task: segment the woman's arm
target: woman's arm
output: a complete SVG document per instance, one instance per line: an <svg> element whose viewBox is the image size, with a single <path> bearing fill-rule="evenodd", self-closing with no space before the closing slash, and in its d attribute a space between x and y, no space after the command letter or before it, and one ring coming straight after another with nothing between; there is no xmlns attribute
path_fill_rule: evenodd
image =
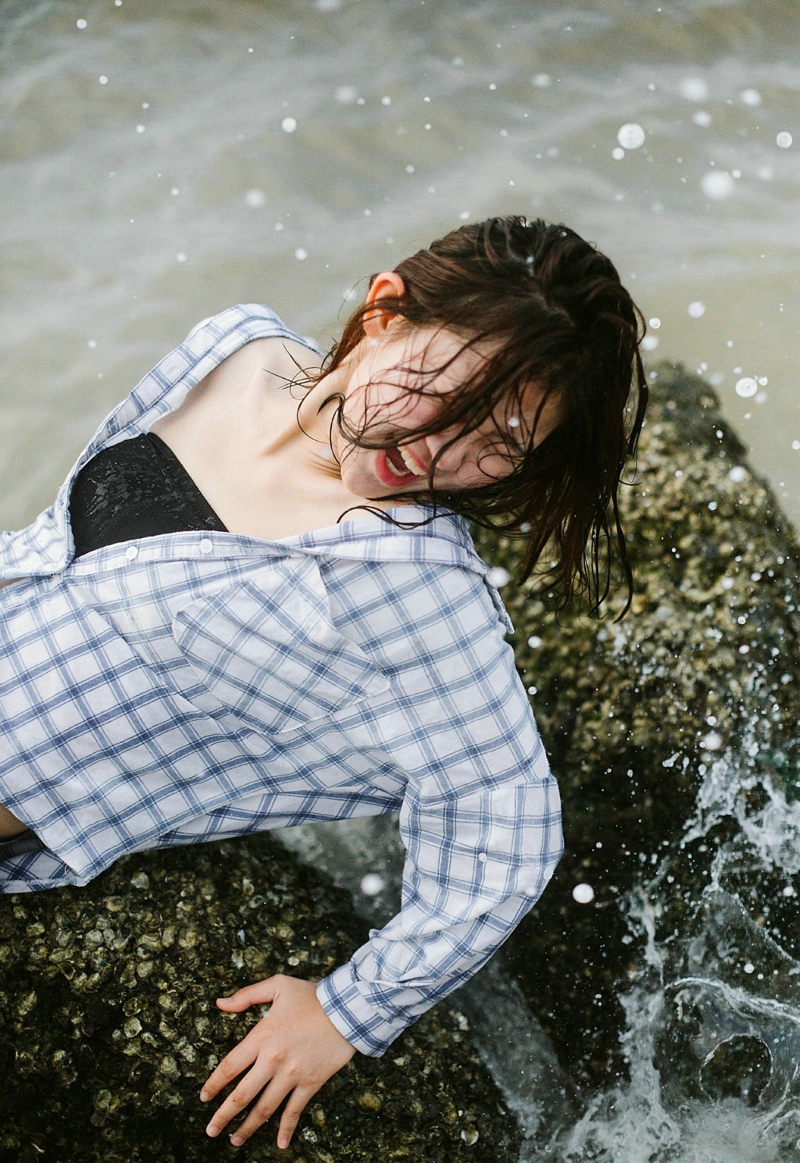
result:
<svg viewBox="0 0 800 1163"><path fill-rule="evenodd" d="M233 997L216 1001L224 1011L237 1014L256 1004L270 1003L270 1011L221 1062L204 1086L201 1098L207 1102L238 1078L238 1083L208 1123L207 1132L213 1138L251 1103L255 1103L231 1139L237 1146L269 1119L288 1095L278 1131L278 1147L287 1146L304 1107L321 1086L359 1050L380 1056L404 1029L475 973L487 961L539 897L561 853L558 793L551 776L537 777L534 770L532 780L514 779L501 786L462 797L410 795L401 817L401 834L408 850L401 911L342 966L318 984L280 975L241 989Z"/></svg>
<svg viewBox="0 0 800 1163"><path fill-rule="evenodd" d="M404 875L401 911L357 950L349 961L320 982L316 992L324 1009L340 1032L362 1052L378 1057L411 1023L479 971L540 897L561 855L560 801L555 781L549 775L544 778L512 779L492 789L446 798L409 793L400 818L401 836L408 850Z"/></svg>

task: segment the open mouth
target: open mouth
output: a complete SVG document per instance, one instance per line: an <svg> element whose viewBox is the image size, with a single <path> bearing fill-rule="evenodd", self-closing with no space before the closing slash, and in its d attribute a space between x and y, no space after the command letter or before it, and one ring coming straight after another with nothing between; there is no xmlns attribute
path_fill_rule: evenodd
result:
<svg viewBox="0 0 800 1163"><path fill-rule="evenodd" d="M427 472L416 463L405 449L401 448L379 449L376 458L376 466L380 477L383 483L393 486L405 485L427 477Z"/></svg>

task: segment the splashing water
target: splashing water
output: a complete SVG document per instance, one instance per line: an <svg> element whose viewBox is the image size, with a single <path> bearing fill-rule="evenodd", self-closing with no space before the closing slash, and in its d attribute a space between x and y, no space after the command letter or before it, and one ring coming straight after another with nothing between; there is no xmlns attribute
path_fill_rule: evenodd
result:
<svg viewBox="0 0 800 1163"><path fill-rule="evenodd" d="M764 916L752 915L743 886L756 884L759 903L771 897L794 898L796 890L785 882L800 871L800 808L768 774L754 770L758 752L759 720L754 718L734 752L729 750L710 765L698 794L695 814L685 827L678 854L666 858L655 874L628 903L629 922L641 945L640 962L632 987L622 1001L628 1025L622 1040L631 1080L594 1098L579 1121L561 1135L556 1154L561 1163L794 1163L800 1159L800 963L782 945L778 929L767 930ZM706 884L688 904L691 918L671 929L670 880L677 886L680 861L690 864L690 851L712 853Z"/></svg>

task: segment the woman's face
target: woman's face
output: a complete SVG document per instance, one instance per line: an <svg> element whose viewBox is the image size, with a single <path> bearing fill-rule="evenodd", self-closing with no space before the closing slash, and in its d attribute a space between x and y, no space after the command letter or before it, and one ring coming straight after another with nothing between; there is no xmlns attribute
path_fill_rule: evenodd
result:
<svg viewBox="0 0 800 1163"><path fill-rule="evenodd" d="M398 318L378 338L365 337L344 390L343 416L346 430L357 431L370 441L392 440L392 448L366 449L350 442L335 423L332 433L332 448L339 462L343 482L354 495L374 498L399 492L428 491L430 466L437 453L444 448L435 468L434 486L445 492L480 488L512 473L515 460L521 457L535 425L534 446L540 443L560 422L557 400L548 400L537 420L536 413L542 396L532 387L523 409L512 398L477 430L460 436L451 444L459 429L452 427L406 442L411 434L438 416L442 397L454 391L479 368L485 357L478 351L464 349L464 339L439 329L409 328Z"/></svg>

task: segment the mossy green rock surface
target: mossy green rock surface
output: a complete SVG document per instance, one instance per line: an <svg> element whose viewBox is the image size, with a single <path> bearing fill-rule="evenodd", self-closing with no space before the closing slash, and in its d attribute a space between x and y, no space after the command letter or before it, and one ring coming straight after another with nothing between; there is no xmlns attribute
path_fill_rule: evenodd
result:
<svg viewBox="0 0 800 1163"><path fill-rule="evenodd" d="M600 621L573 611L554 616L554 601L534 582L502 589L515 626L515 651L563 797L566 852L552 883L507 948L531 1007L552 1037L562 1063L574 1079L591 1087L610 1085L628 1069L619 1037L626 1024L620 999L644 963L640 941L631 932L626 913L648 879L662 870L656 903L656 940L672 941L689 935L718 845L753 827L775 793L797 800L800 751L800 628L797 542L769 485L748 467L744 447L722 417L717 396L703 380L671 365L660 365L651 384L651 404L641 442L636 482L622 489L622 515L636 582L631 612L615 624L621 603ZM773 932L795 957L800 953L796 897L780 892L787 879L779 867L771 875L743 857L737 892L758 927ZM479 546L489 563L514 573L519 553L514 543L479 534ZM706 802L712 765L726 758L713 790L722 807ZM581 882L591 885L596 896L590 904L577 903L571 892ZM698 816L698 839L684 847L686 822ZM731 961L747 960L747 951L732 942Z"/></svg>
<svg viewBox="0 0 800 1163"><path fill-rule="evenodd" d="M290 1149L278 1151L274 1120L236 1151L226 1139L209 1140L203 1132L214 1106L199 1103L199 1088L218 1061L262 1015L258 1009L236 1016L220 1014L213 999L278 972L318 979L343 962L366 937L363 924L354 919L349 897L297 860L270 836L128 857L84 888L0 897L0 1159L5 1163L186 1163L235 1158L292 1163L353 1163L398 1160L414 1163L516 1160L518 1129L473 1050L465 1018L445 1003L400 1037L381 1060L358 1055L309 1103Z"/></svg>

